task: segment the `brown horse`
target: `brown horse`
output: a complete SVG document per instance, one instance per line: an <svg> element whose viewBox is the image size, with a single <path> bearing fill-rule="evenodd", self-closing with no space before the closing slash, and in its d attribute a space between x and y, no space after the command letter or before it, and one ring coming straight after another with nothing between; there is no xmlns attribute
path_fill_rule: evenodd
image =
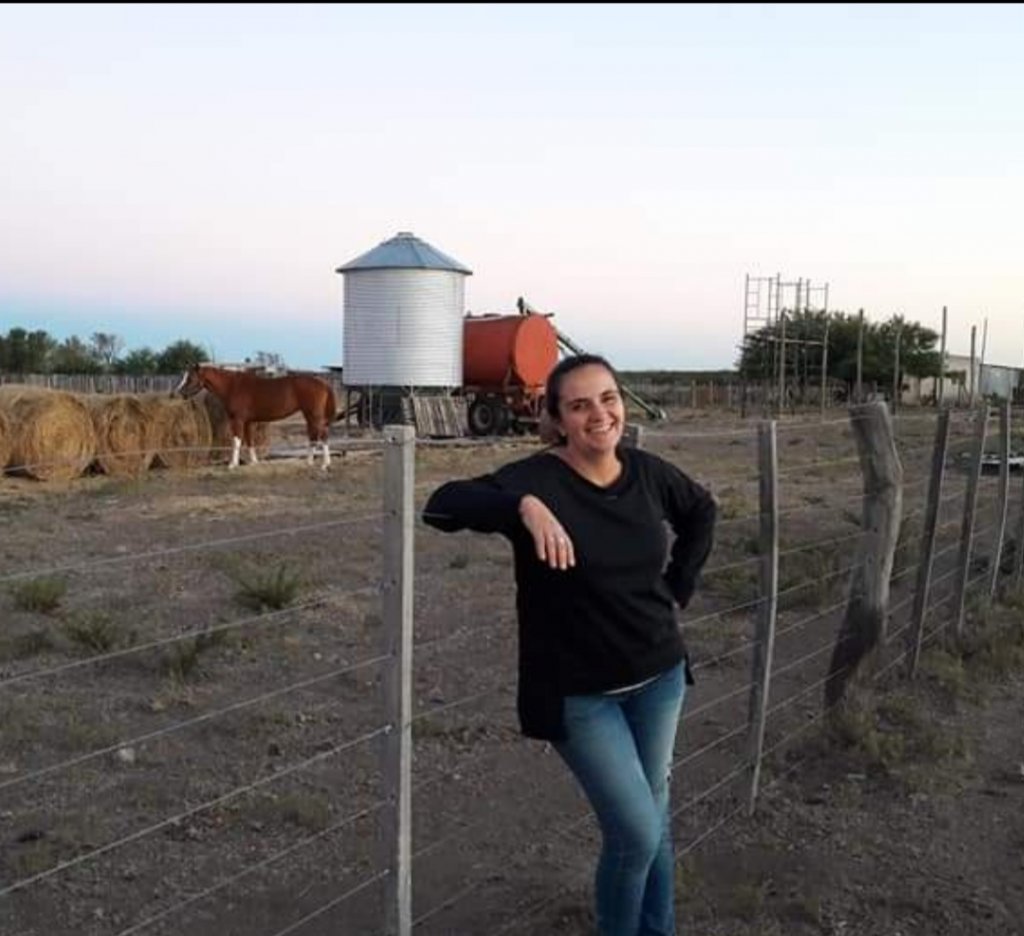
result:
<svg viewBox="0 0 1024 936"><path fill-rule="evenodd" d="M310 446L308 457L309 464L313 465L316 448L320 445L323 455L322 469L330 465L328 427L337 417L335 394L331 385L321 378L310 375L291 375L270 378L256 375L250 372L230 370L207 364L190 365L174 393L188 398L205 389L219 399L227 414L233 437L233 450L229 468L238 467L243 438L249 450L250 464L257 462L252 433L252 424L281 420L301 410L306 422Z"/></svg>

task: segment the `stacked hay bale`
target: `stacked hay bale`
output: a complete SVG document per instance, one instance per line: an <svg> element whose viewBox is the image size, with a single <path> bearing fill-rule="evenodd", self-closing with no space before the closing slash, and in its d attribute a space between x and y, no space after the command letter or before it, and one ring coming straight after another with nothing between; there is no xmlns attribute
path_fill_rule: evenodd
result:
<svg viewBox="0 0 1024 936"><path fill-rule="evenodd" d="M89 394L81 398L89 411L97 437L97 447L95 465L104 473L111 476L137 476L147 470L154 456L149 437L146 412L143 404L137 397L119 394L114 395Z"/></svg>
<svg viewBox="0 0 1024 936"><path fill-rule="evenodd" d="M69 480L80 476L95 458L97 441L92 419L85 404L70 393L21 385L0 386L0 409L3 413L10 433L9 450L5 463L9 470L41 480Z"/></svg>
<svg viewBox="0 0 1024 936"><path fill-rule="evenodd" d="M170 468L186 468L199 466L209 463L212 434L209 419L203 406L192 399L187 400L165 394L141 394L139 399L144 411L147 428L146 448L153 452L151 466Z"/></svg>
<svg viewBox="0 0 1024 936"><path fill-rule="evenodd" d="M3 469L8 463L11 450L11 428L7 417L2 409L0 409L0 473L2 473Z"/></svg>
<svg viewBox="0 0 1024 936"><path fill-rule="evenodd" d="M194 398L205 409L211 430L212 461L216 462L227 463L231 457L233 446L233 436L225 409L217 397L204 390ZM258 458L262 459L266 457L270 449L268 423L257 423L252 426L253 439ZM243 443L242 461L249 457Z"/></svg>

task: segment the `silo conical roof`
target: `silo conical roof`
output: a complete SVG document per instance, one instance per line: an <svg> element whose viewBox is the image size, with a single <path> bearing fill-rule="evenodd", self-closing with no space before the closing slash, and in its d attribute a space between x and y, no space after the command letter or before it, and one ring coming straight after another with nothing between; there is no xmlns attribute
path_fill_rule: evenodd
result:
<svg viewBox="0 0 1024 936"><path fill-rule="evenodd" d="M409 232L400 232L395 236L346 264L336 269L337 274L361 270L388 269L428 269L449 271L472 275L472 271L465 266Z"/></svg>

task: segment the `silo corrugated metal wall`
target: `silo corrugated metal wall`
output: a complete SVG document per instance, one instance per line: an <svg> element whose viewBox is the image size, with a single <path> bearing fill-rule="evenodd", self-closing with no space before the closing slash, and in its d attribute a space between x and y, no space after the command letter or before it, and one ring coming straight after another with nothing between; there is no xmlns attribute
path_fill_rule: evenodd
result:
<svg viewBox="0 0 1024 936"><path fill-rule="evenodd" d="M368 269L347 271L344 281L343 369L346 385L453 387L461 385L463 376L463 320L465 275L460 272L430 269Z"/></svg>

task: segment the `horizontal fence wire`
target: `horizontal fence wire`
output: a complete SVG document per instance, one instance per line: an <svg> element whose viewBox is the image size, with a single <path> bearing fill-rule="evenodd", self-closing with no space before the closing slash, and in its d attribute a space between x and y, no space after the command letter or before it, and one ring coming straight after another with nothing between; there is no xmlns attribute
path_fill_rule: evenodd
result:
<svg viewBox="0 0 1024 936"><path fill-rule="evenodd" d="M178 913L187 907L210 897L254 872L265 868L313 843L347 827L389 805L388 801L382 800L286 847L236 873L220 879L210 886L194 894L189 895L185 899L118 932L115 936L129 936L147 928L174 914Z"/></svg>
<svg viewBox="0 0 1024 936"><path fill-rule="evenodd" d="M705 754L719 747L733 738L749 731L749 724L745 722L732 729L696 750L672 762L671 769L675 769L696 760Z"/></svg>
<svg viewBox="0 0 1024 936"><path fill-rule="evenodd" d="M33 780L38 780L57 772L76 766L127 747L135 747L145 743L248 708L266 701L284 696L391 659L390 655L385 654L350 665L236 702L205 714L129 738L123 739L110 745L69 759L59 763L25 773L0 782L0 791Z"/></svg>
<svg viewBox="0 0 1024 936"><path fill-rule="evenodd" d="M179 823L184 819L228 802L328 758L387 733L393 726L388 724L379 727L356 738L342 743L302 761L279 770L267 776L232 790L224 794L81 855L61 862L46 870L17 881L0 890L0 897L3 897L101 856L162 829Z"/></svg>
<svg viewBox="0 0 1024 936"><path fill-rule="evenodd" d="M127 657L135 654L182 641L226 632L251 625L256 625L268 622L279 622L294 613L318 607L327 599L360 595L379 594L382 589L381 582L373 585L352 589L326 589L306 601L273 611L251 616L223 624L201 628L164 638L106 653L99 654L53 667L31 671L0 679L0 688L33 679L57 675L71 670Z"/></svg>
<svg viewBox="0 0 1024 936"><path fill-rule="evenodd" d="M750 691L757 684L752 681L714 698L696 708L685 712L679 722L684 723L693 719L698 715L727 701Z"/></svg>
<svg viewBox="0 0 1024 936"><path fill-rule="evenodd" d="M329 901L286 927L275 932L272 936L286 936L300 929L313 920L321 916L328 911L354 897L368 888L391 875L391 869L384 869L348 890L341 895Z"/></svg>
<svg viewBox="0 0 1024 936"><path fill-rule="evenodd" d="M162 558L168 556L254 541L323 530L383 519L385 515L378 512L355 517L348 517L336 520L274 529L215 540L211 540L137 553L104 558L81 563L23 571L0 576L0 583L35 577L46 577L74 572L80 572L132 562Z"/></svg>

